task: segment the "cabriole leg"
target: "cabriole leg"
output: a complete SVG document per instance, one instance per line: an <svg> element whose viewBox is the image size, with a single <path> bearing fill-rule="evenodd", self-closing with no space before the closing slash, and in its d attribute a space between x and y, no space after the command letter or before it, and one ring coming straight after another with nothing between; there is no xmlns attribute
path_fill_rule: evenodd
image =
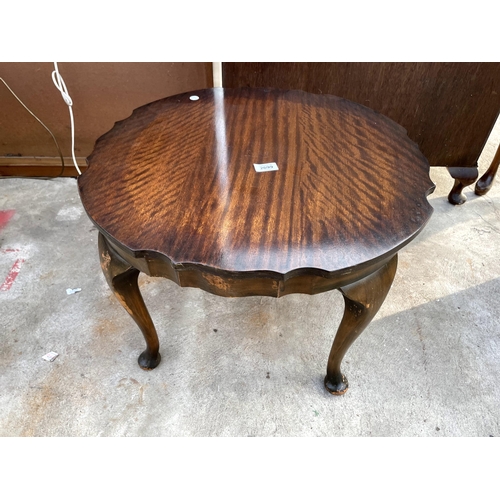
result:
<svg viewBox="0 0 500 500"><path fill-rule="evenodd" d="M451 204L460 205L464 203L467 199L465 195L462 192L464 188L474 183L478 177L478 171L477 167L448 167L447 170L455 181L453 187L448 195L448 200Z"/></svg>
<svg viewBox="0 0 500 500"><path fill-rule="evenodd" d="M500 144L489 168L477 182L475 188L475 194L480 196L486 194L491 188L493 182L497 173L500 163Z"/></svg>
<svg viewBox="0 0 500 500"><path fill-rule="evenodd" d="M156 367L160 363L161 357L159 353L159 342L156 330L141 295L138 285L138 281L139 271L128 263L120 256L118 255L108 243L103 235L99 233L98 245L101 267L105 276L109 286L117 298L139 327L143 334L147 345L146 349L139 357L138 362L140 367L146 370L150 370Z"/></svg>
<svg viewBox="0 0 500 500"><path fill-rule="evenodd" d="M332 348L329 356L325 386L328 391L335 395L344 394L348 388L347 378L340 371L342 359L351 345L368 325L381 307L393 282L397 266L397 254L388 263L370 275L352 284L339 288L345 299L345 308L343 317L334 340Z"/></svg>

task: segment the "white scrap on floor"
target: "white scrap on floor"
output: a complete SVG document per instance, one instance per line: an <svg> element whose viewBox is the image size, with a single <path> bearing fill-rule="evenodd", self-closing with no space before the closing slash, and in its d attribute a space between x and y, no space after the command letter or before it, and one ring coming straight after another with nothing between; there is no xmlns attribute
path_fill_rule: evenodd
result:
<svg viewBox="0 0 500 500"><path fill-rule="evenodd" d="M42 359L48 361L52 362L57 358L59 354L55 352L52 351L42 356Z"/></svg>
<svg viewBox="0 0 500 500"><path fill-rule="evenodd" d="M67 295L69 295L77 293L81 291L83 289L79 288L67 288L66 291Z"/></svg>

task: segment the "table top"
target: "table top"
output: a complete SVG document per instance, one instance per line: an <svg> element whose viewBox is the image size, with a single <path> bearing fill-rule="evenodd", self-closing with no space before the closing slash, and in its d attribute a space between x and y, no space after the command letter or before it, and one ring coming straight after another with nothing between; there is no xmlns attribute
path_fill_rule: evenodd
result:
<svg viewBox="0 0 500 500"><path fill-rule="evenodd" d="M236 273L254 272L287 274L304 272L347 273L357 267L387 259L417 235L431 216L432 208L425 197L435 188L429 177L429 164L404 129L389 119L365 107L338 97L272 89L232 89L214 88L176 95L140 107L98 140L89 161L89 167L78 180L81 200L89 216L104 234L137 255L146 252L157 254L179 268L186 266ZM253 166L276 163L278 170Z"/></svg>

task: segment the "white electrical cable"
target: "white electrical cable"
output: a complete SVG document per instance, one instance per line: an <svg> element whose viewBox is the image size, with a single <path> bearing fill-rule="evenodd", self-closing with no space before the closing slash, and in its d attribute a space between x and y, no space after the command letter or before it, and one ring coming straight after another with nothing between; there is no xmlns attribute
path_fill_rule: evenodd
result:
<svg viewBox="0 0 500 500"><path fill-rule="evenodd" d="M72 150L72 156L75 168L80 176L81 172L77 164L75 156L74 147L74 120L73 116L72 107L73 102L67 90L66 84L63 79L58 70L57 62L54 62L55 69L52 73L52 78L53 82L56 87L60 92L63 99L68 106L70 115L71 128Z"/></svg>

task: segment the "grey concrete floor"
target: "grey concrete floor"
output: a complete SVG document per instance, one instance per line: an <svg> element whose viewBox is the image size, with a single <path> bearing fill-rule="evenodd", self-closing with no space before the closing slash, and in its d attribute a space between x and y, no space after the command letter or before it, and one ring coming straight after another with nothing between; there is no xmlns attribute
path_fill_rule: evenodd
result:
<svg viewBox="0 0 500 500"><path fill-rule="evenodd" d="M392 288L377 317L346 354L343 367L351 386L345 396L333 397L324 390L323 382L329 350L343 311L343 299L338 291L312 296L297 294L278 299L258 297L227 299L195 289L183 289L165 279L140 276L141 289L159 333L163 363L151 373L142 371L135 360L145 346L139 330L108 289L98 263L97 233L82 209L74 179L0 179L0 211L15 211L0 231L0 335L0 436L500 436L500 259L500 179L487 196L475 197L472 188L465 189L469 200L462 206L450 206L446 197L453 182L444 168L431 168L431 177L438 187L430 200L436 212L420 236L400 253L399 268ZM481 174L490 162L499 138L497 133L480 158ZM52 363L41 359L50 350L60 354ZM82 288L81 292L67 296L66 288Z"/></svg>

